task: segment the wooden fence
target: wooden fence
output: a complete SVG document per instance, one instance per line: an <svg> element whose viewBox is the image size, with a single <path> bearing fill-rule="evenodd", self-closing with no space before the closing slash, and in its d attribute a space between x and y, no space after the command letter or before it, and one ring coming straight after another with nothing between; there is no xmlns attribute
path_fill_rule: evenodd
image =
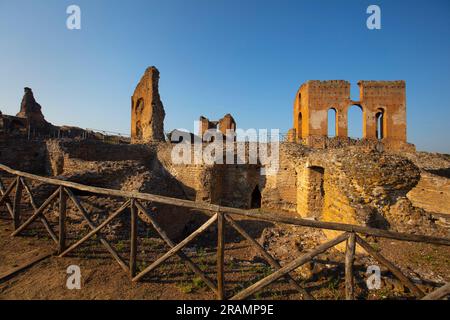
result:
<svg viewBox="0 0 450 320"><path fill-rule="evenodd" d="M292 271L329 249L346 241L345 266L345 293L348 300L355 299L353 267L356 243L394 274L417 298L431 299L441 299L450 293L448 284L427 295L402 273L399 268L385 258L360 236L361 235L432 244L450 246L450 239L396 232L347 224L317 221L287 217L274 213L257 213L240 209L144 193L122 191L88 186L72 182L54 179L18 171L0 164L0 169L14 176L12 183L6 188L0 183L0 206L4 205L12 218L14 230L11 236L17 236L35 221L39 220L57 245L59 258L65 256L96 235L96 237L134 282L141 280L144 276L161 265L172 256L177 255L216 295L218 299L242 300L249 297L281 278L285 278L290 284L296 288L304 299L315 299L309 292L289 275ZM254 239L239 225L233 216L239 216L260 220L314 228L342 231L342 234L307 253L282 266ZM274 272L232 296L227 296L224 287L224 250L225 242L224 231L225 223L229 225L253 245L262 256L273 268ZM154 215L142 205L141 201L146 201L200 210L210 215L210 219L176 245L156 221ZM217 224L217 277L216 281L209 278L182 250L184 248L213 224ZM171 249L137 274L136 262L138 234L137 230L138 212L144 215L151 223L156 231ZM129 207L130 221L130 248L129 261L125 262L114 249L99 232L115 218L124 214ZM73 190L95 194L122 198L124 201L120 208L114 212L99 225L95 225ZM90 228L90 232L68 247L66 241L66 203L71 200ZM56 190L39 206L35 201L30 187L26 179L57 186ZM58 231L56 235L43 212L53 202L58 202ZM34 213L22 223L20 210L21 194L27 192ZM9 197L14 194L13 200Z"/></svg>

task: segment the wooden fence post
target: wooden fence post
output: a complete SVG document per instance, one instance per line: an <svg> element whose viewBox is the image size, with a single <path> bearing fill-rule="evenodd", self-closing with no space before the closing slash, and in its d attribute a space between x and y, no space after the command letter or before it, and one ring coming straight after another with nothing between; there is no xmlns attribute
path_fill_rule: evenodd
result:
<svg viewBox="0 0 450 320"><path fill-rule="evenodd" d="M225 298L224 281L224 243L225 245L224 238L224 212L217 212L217 229L218 231L217 250L217 296L218 300L222 300Z"/></svg>
<svg viewBox="0 0 450 320"><path fill-rule="evenodd" d="M59 234L58 253L60 253L58 254L63 253L66 247L66 228L65 224L66 216L66 205L67 197L63 187L60 187L59 190Z"/></svg>
<svg viewBox="0 0 450 320"><path fill-rule="evenodd" d="M10 202L9 198L5 200L5 204L9 213L12 219L14 217L12 205L11 200ZM3 196L5 194L6 190L0 178L0 195Z"/></svg>
<svg viewBox="0 0 450 320"><path fill-rule="evenodd" d="M136 273L136 267L137 245L137 212L135 203L135 199L131 199L130 204L131 217L130 220L131 227L130 236L130 260L129 262L130 274L132 278L135 277Z"/></svg>
<svg viewBox="0 0 450 320"><path fill-rule="evenodd" d="M346 250L345 263L345 286L346 300L354 300L354 284L353 267L355 255L355 233L350 233L349 237L347 240Z"/></svg>
<svg viewBox="0 0 450 320"><path fill-rule="evenodd" d="M14 231L15 229L16 231L20 224L20 205L22 193L23 186L20 182L20 178L19 175L16 179L15 185L16 185L14 201L13 206L13 223Z"/></svg>

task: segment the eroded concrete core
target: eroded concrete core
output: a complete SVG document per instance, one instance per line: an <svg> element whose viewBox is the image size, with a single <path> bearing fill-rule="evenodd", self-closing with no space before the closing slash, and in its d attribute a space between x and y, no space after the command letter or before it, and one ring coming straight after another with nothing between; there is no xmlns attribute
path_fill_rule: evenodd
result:
<svg viewBox="0 0 450 320"><path fill-rule="evenodd" d="M140 143L164 141L164 123L165 113L163 105L161 101L158 89L159 77L159 72L157 68L153 66L148 68L147 68L144 74L138 84L131 99L131 139L132 143Z"/></svg>

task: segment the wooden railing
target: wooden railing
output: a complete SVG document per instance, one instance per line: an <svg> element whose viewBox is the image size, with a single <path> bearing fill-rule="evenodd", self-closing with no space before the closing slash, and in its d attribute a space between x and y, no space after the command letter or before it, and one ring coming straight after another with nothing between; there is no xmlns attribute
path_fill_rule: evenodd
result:
<svg viewBox="0 0 450 320"><path fill-rule="evenodd" d="M144 276L161 265L172 256L177 255L216 295L218 299L227 299L238 300L247 298L281 278L285 278L290 284L296 288L304 299L314 299L314 297L291 276L290 272L310 261L318 255L341 243L346 241L345 266L345 289L346 299L355 299L353 267L356 243L394 274L416 297L439 299L449 294L449 285L446 285L427 295L402 273L399 268L385 258L359 235L450 246L450 239L422 235L402 233L354 225L286 217L275 213L257 213L245 210L145 193L131 192L88 186L68 181L54 179L14 170L0 163L0 169L15 177L6 189L0 181L0 206L5 206L13 221L14 231L11 236L17 236L35 221L40 220L58 248L58 256L62 258L96 235L96 237L134 282L141 280ZM233 216L239 216L260 220L314 228L342 231L343 233L335 238L298 257L283 266L276 260L254 239L239 225ZM224 258L225 238L224 233L225 223L237 231L241 236L250 242L275 271L229 298L224 290ZM210 219L176 245L157 222L153 214L142 205L141 201L145 201L197 209L209 215ZM181 250L215 223L217 224L217 281L212 280ZM136 266L138 231L137 233L137 222L140 217L139 212L146 217L160 236L171 249L139 273ZM130 231L130 250L129 261L127 264L99 232L115 218L124 214L129 207ZM81 191L99 195L118 197L124 199L123 204L99 225L95 225L73 190ZM73 244L67 247L66 238L66 205L68 200L72 201L79 213L87 223L91 231ZM36 204L30 186L25 179L33 180L59 187L40 205ZM58 202L58 237L53 230L43 212L53 202ZM21 224L20 202L23 190L27 193L34 212ZM14 197L10 199L12 192Z"/></svg>

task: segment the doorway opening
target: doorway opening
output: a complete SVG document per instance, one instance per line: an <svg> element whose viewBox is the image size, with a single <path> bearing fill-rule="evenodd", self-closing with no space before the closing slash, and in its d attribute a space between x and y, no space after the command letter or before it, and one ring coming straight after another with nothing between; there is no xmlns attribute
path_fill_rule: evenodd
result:
<svg viewBox="0 0 450 320"><path fill-rule="evenodd" d="M262 196L261 198L261 193L258 186L255 186L255 187L251 195L251 201L250 208L253 209L257 208L261 208L261 202Z"/></svg>

